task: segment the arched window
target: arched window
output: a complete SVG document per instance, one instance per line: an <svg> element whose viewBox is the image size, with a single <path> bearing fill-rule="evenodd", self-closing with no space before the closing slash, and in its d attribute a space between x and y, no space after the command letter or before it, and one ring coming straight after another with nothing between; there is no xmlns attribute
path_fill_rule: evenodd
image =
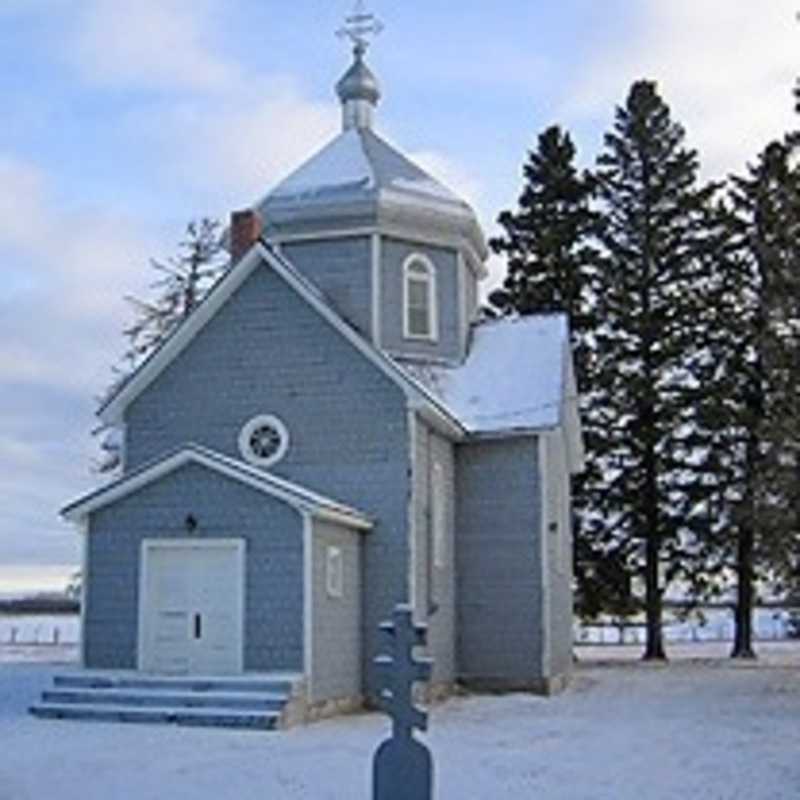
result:
<svg viewBox="0 0 800 800"><path fill-rule="evenodd" d="M419 254L412 254L404 263L403 269L404 291L404 337L414 339L422 339L434 341L437 339L436 278L435 267L429 259Z"/></svg>

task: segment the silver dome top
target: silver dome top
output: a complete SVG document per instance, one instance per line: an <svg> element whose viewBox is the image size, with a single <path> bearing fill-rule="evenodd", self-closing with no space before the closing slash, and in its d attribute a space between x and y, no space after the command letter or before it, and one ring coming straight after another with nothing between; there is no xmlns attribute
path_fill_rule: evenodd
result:
<svg viewBox="0 0 800 800"><path fill-rule="evenodd" d="M363 57L365 48L357 45L354 49L354 62L336 85L336 92L342 103L357 100L365 100L376 106L381 96L378 80L366 64Z"/></svg>

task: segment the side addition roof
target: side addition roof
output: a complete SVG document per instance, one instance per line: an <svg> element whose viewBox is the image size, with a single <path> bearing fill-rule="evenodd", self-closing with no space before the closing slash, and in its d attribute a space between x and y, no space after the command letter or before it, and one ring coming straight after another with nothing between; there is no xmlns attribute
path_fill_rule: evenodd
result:
<svg viewBox="0 0 800 800"><path fill-rule="evenodd" d="M573 472L581 471L584 456L576 385L572 360L567 317L561 313L486 321L475 325L468 357L457 367L403 363L403 368L426 385L472 436L503 436L561 428L566 438L570 467Z"/></svg>
<svg viewBox="0 0 800 800"><path fill-rule="evenodd" d="M368 516L350 507L247 464L196 444L188 444L86 495L63 508L60 513L66 520L79 521L92 512L110 504L157 480L167 474L187 464L197 464L245 484L255 489L289 504L302 513L308 513L316 517L333 521L361 530L368 530L374 525Z"/></svg>
<svg viewBox="0 0 800 800"><path fill-rule="evenodd" d="M458 367L404 364L404 368L424 383L462 423L469 433L493 433L515 429L534 430L560 426L566 388L565 353L569 347L567 318L560 314L553 314L487 321L474 326L468 358Z"/></svg>

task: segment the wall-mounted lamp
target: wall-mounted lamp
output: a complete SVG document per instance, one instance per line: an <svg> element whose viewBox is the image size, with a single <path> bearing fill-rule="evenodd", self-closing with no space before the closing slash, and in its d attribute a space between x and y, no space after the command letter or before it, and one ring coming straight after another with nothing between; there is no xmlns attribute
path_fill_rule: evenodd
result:
<svg viewBox="0 0 800 800"><path fill-rule="evenodd" d="M186 517L184 521L184 525L186 530L189 534L193 533L196 529L198 525L198 522L194 515L190 513Z"/></svg>

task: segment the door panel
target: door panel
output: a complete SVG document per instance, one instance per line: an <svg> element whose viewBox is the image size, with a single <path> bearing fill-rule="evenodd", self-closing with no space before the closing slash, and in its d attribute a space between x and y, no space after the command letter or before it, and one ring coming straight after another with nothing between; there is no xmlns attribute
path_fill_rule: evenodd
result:
<svg viewBox="0 0 800 800"><path fill-rule="evenodd" d="M142 619L143 628L141 665L143 669L162 673L225 674L240 672L242 667L243 564L241 542L220 540L215 546L148 543L143 552L143 567L145 574Z"/></svg>

